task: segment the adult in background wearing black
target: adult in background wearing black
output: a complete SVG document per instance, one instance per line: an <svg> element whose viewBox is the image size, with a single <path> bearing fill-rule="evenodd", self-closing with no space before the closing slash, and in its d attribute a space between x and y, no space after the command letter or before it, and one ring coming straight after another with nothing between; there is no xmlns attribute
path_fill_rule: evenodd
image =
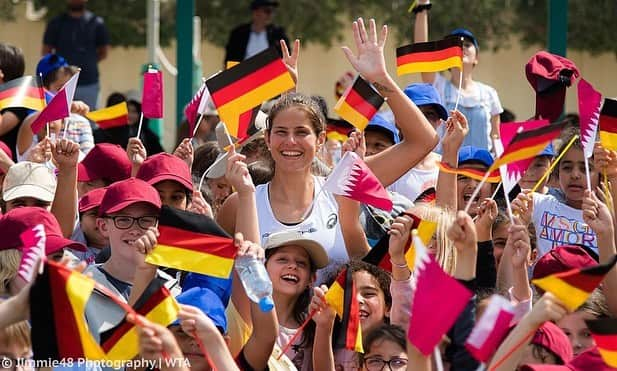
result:
<svg viewBox="0 0 617 371"><path fill-rule="evenodd" d="M280 40L284 40L288 46L290 44L283 28L272 24L272 21L275 9L279 5L278 1L258 0L253 0L250 5L252 22L240 25L233 29L230 34L226 49L225 63L232 61L240 62L274 45L281 54Z"/></svg>
<svg viewBox="0 0 617 371"><path fill-rule="evenodd" d="M69 64L80 67L81 71L75 96L76 100L84 101L92 111L96 109L100 87L99 80L98 62L107 57L109 46L109 34L102 18L87 10L86 5L87 0L67 0L68 11L52 19L47 25L43 39L42 56L54 52L65 57Z"/></svg>
<svg viewBox="0 0 617 371"><path fill-rule="evenodd" d="M16 161L16 150L17 134L22 123L25 118L32 110L21 107L4 108L0 113L0 140L4 142L11 150L13 154L13 160ZM20 48L4 43L0 43L0 84L22 77L25 70L25 66L24 55Z"/></svg>
<svg viewBox="0 0 617 371"><path fill-rule="evenodd" d="M121 126L108 129L96 129L94 132L95 143L110 143L119 145L123 148L127 147L128 142L130 137L136 137L139 124L139 118L141 110L141 103L134 98L128 98L121 93L115 92L110 95L107 100L107 106L114 105L126 101L128 110L128 125ZM144 117L140 138L149 156L157 153L164 152L158 137L149 127L149 120Z"/></svg>

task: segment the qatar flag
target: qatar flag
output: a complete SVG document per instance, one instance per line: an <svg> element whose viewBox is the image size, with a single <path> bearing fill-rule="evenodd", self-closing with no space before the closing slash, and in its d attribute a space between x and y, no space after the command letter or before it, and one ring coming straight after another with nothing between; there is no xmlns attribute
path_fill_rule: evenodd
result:
<svg viewBox="0 0 617 371"><path fill-rule="evenodd" d="M22 256L18 272L18 276L22 278L26 282L31 282L38 268L37 262L40 259L45 259L46 236L44 227L41 223L25 231L20 235L21 240L23 245L22 250Z"/></svg>
<svg viewBox="0 0 617 371"><path fill-rule="evenodd" d="M31 127L32 132L36 134L44 127L46 123L68 117L70 115L70 111L80 72L75 73L57 93L40 113L38 117L32 122Z"/></svg>
<svg viewBox="0 0 617 371"><path fill-rule="evenodd" d="M324 190L328 191L334 194L341 195L360 202L388 211L392 210L393 204L386 190L377 178L360 157L355 152L346 152L345 154L329 176L323 186Z"/></svg>
<svg viewBox="0 0 617 371"><path fill-rule="evenodd" d="M514 316L514 306L506 299L499 295L493 295L487 307L472 331L465 344L466 347L470 354L479 361L484 363L488 361L506 336L510 327L510 323Z"/></svg>

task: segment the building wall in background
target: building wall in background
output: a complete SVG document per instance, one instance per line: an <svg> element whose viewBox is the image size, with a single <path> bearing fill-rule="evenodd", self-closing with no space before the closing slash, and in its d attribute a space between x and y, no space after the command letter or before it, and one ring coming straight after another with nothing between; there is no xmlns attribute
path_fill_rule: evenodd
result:
<svg viewBox="0 0 617 371"><path fill-rule="evenodd" d="M525 76L524 65L539 48L522 49L518 44L513 42L511 48L494 53L486 50L481 50L477 69L474 73L475 79L493 86L498 92L503 106L514 112L518 120L524 120L534 115L535 103L535 96ZM328 49L318 45L302 46L299 63L299 91L310 94L316 94L325 96L331 111L335 103L334 90L336 80L346 71L354 71L338 46ZM126 92L130 90L140 91L138 74L147 56L145 48L120 48L111 48L107 59L99 64L101 84L101 93L100 104L104 104L107 96L114 91ZM33 74L41 52L41 46L45 23L28 21L21 17L17 22L0 22L0 41L18 46L23 49L26 59L26 74ZM584 77L604 95L611 97L617 96L617 60L613 54L603 54L595 57L585 53L570 51L567 56L575 62ZM164 74L165 98L165 127L164 146L170 151L175 143L175 98L176 87L174 78L166 70ZM208 76L222 68L224 50L204 42L201 49L201 62L204 76ZM386 45L386 63L391 74L395 75L395 50L397 46L391 38ZM576 85L568 89L566 101L566 112L577 112L577 102ZM419 81L419 76L411 76L395 77L401 86ZM175 66L175 48L171 46L163 50L169 59ZM347 38L340 45L353 45L350 31ZM24 13L17 10L18 16Z"/></svg>

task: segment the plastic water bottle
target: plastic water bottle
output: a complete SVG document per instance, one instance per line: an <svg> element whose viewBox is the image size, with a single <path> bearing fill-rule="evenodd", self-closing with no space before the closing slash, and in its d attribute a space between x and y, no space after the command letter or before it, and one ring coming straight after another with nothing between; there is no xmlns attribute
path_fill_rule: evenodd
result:
<svg viewBox="0 0 617 371"><path fill-rule="evenodd" d="M246 293L250 300L258 304L260 309L264 312L270 312L274 307L272 296L272 283L266 270L263 262L252 256L247 256L238 257L235 262L235 268L239 275L246 292Z"/></svg>

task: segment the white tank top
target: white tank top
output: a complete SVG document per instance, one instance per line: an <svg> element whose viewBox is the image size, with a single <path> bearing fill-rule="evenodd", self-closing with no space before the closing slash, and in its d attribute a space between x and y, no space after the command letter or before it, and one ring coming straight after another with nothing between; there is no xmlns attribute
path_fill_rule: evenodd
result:
<svg viewBox="0 0 617 371"><path fill-rule="evenodd" d="M314 196L319 196L314 202L314 206L311 212L303 222L295 225L286 225L277 220L272 210L269 198L269 183L256 186L256 201L261 239L261 243L264 244L265 240L271 233L283 230L297 230L303 233L307 237L318 241L325 249L330 259L329 268L335 263L340 263L347 262L349 259L340 227L338 216L338 205L333 195L326 191L320 192L325 179L321 177L314 177L314 183L315 185Z"/></svg>

